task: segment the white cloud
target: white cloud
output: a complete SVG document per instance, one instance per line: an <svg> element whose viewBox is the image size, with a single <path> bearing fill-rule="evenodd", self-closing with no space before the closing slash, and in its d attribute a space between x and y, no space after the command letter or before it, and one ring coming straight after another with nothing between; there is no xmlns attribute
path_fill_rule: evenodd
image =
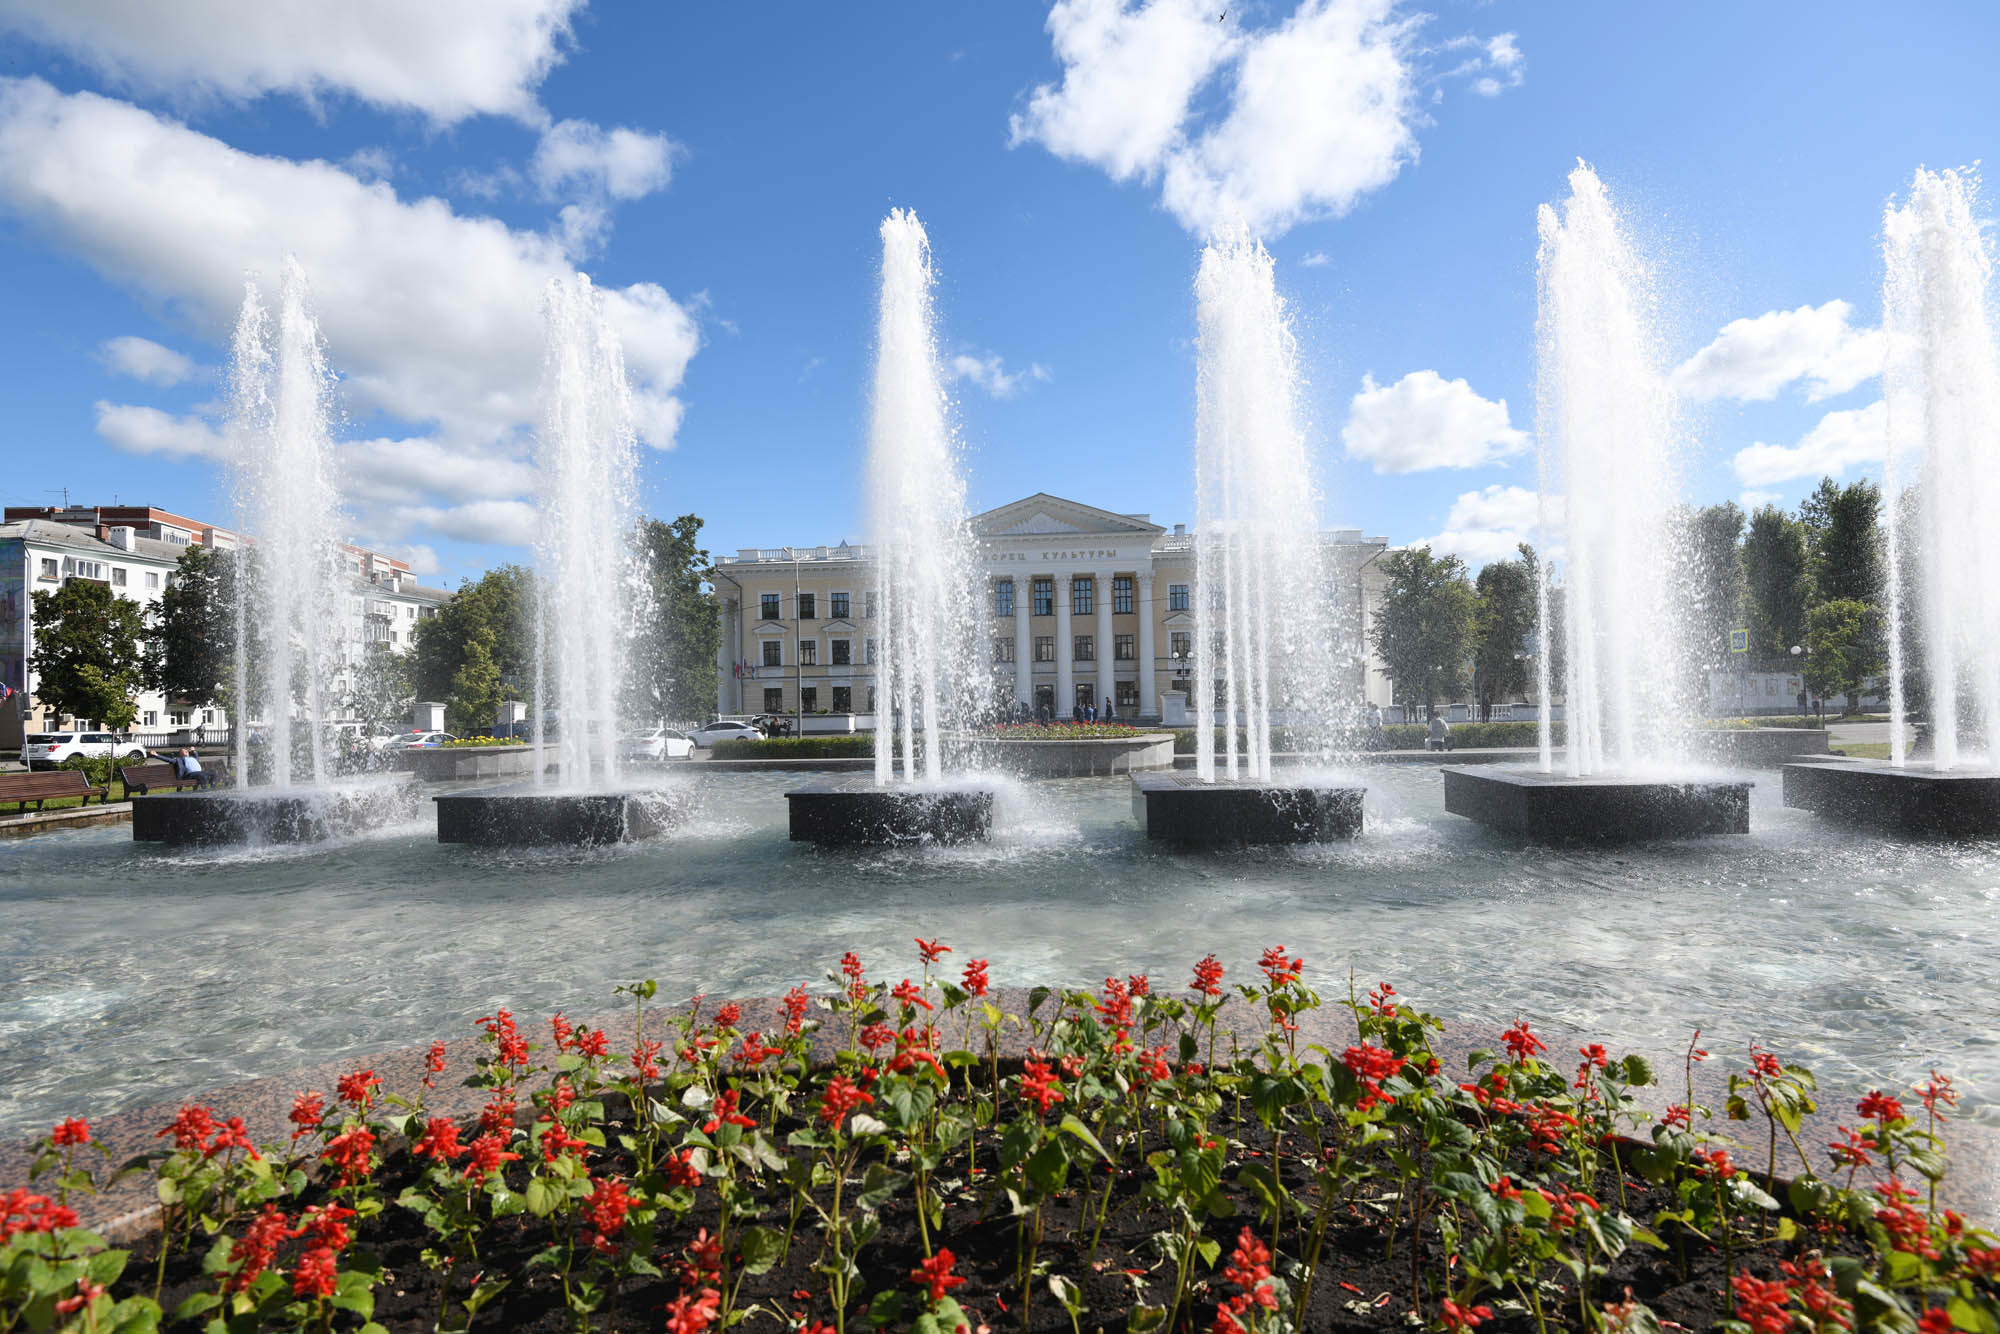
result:
<svg viewBox="0 0 2000 1334"><path fill-rule="evenodd" d="M1879 463L1885 458L1888 438L1887 404L1879 400L1862 408L1829 412L1795 446L1786 447L1757 442L1738 452L1732 461L1738 478L1747 487L1765 487L1790 480L1840 475L1849 468Z"/></svg>
<svg viewBox="0 0 2000 1334"><path fill-rule="evenodd" d="M1740 508L1747 512L1752 512L1764 506L1777 503L1784 497L1781 492L1771 490L1747 489L1740 494L1737 502Z"/></svg>
<svg viewBox="0 0 2000 1334"><path fill-rule="evenodd" d="M113 447L128 454L183 459L199 458L221 460L232 455L228 439L197 415L175 416L147 406L108 403L100 400L95 405L97 434Z"/></svg>
<svg viewBox="0 0 2000 1334"><path fill-rule="evenodd" d="M496 114L539 125L545 118L534 91L561 57L572 14L584 0L355 0L330 5L321 0L172 0L60 0L0 0L0 26L57 47L125 88L180 98L250 99L270 92L289 93L315 104L328 93L342 93L383 108L415 111L440 124L453 124L476 114Z"/></svg>
<svg viewBox="0 0 2000 1334"><path fill-rule="evenodd" d="M1316 250L1307 253L1301 260L1302 267L1309 268L1325 267L1331 264L1331 257L1325 252Z"/></svg>
<svg viewBox="0 0 2000 1334"><path fill-rule="evenodd" d="M165 387L176 385L193 377L200 369L192 359L160 344L141 337L127 335L112 338L100 345L98 356L105 366L116 372L147 383Z"/></svg>
<svg viewBox="0 0 2000 1334"><path fill-rule="evenodd" d="M1491 485L1482 490L1462 493L1457 497L1447 517L1444 532L1411 545L1429 545L1435 553L1456 553L1474 570L1490 562L1513 558L1521 542L1536 543L1539 493L1519 486ZM1561 508L1557 500L1550 522L1560 523Z"/></svg>
<svg viewBox="0 0 2000 1334"><path fill-rule="evenodd" d="M1881 373L1885 348L1881 330L1850 327L1851 305L1837 298L1817 307L1806 305L1790 311L1771 311L1754 318L1737 319L1724 326L1716 338L1673 372L1674 388L1694 400L1731 399L1759 402L1772 399L1786 386L1803 379L1807 384L1807 398L1814 401L1844 393Z"/></svg>
<svg viewBox="0 0 2000 1334"><path fill-rule="evenodd" d="M1489 97L1497 96L1507 88L1519 86L1524 79L1524 62L1514 33L1504 33L1490 39L1485 43L1483 67L1489 72L1478 74L1472 81L1473 91L1479 95Z"/></svg>
<svg viewBox="0 0 2000 1334"><path fill-rule="evenodd" d="M1422 59L1411 38L1422 17L1398 17L1395 0L1306 0L1275 26L1240 31L1198 0L1058 0L1046 21L1063 74L1059 83L1039 85L1010 122L1010 145L1038 143L1061 158L1098 165L1116 181L1161 182L1163 204L1190 230L1203 235L1240 223L1267 239L1307 220L1344 215L1365 194L1388 183L1416 156ZM1457 39L1481 46L1471 64L1487 71L1496 91L1520 80L1521 54L1510 33L1494 39Z"/></svg>
<svg viewBox="0 0 2000 1334"><path fill-rule="evenodd" d="M1422 370L1409 373L1391 385L1378 386L1371 376L1364 377L1362 389L1354 397L1342 438L1347 457L1370 462L1377 473L1405 473L1436 468L1466 468L1486 465L1525 451L1532 443L1527 433L1511 427L1506 400L1484 400L1464 379L1446 380L1433 370Z"/></svg>
<svg viewBox="0 0 2000 1334"><path fill-rule="evenodd" d="M363 542L359 543L394 559L402 560L409 566L412 573L419 576L434 574L440 571L441 563L436 550L428 544L385 542L379 543Z"/></svg>
<svg viewBox="0 0 2000 1334"><path fill-rule="evenodd" d="M523 460L453 448L425 437L401 439L379 438L341 443L337 448L344 492L358 500L408 505L419 500L435 498L455 503L481 499L517 498L534 492L539 477L533 467Z"/></svg>
<svg viewBox="0 0 2000 1334"><path fill-rule="evenodd" d="M118 283L166 303L202 336L221 345L233 324L246 270L276 274L287 252L296 253L311 279L314 303L350 415L376 413L426 430L453 448L510 459L535 416L542 341L540 305L547 280L572 271L558 242L484 218L461 216L435 197L404 202L386 183L365 184L330 164L254 156L129 105L86 93L63 95L38 79L0 80L0 207ZM654 283L605 290L608 315L623 339L640 433L653 446L670 448L682 411L675 393L700 340L691 315Z"/></svg>
<svg viewBox="0 0 2000 1334"><path fill-rule="evenodd" d="M536 530L536 511L533 505L519 500L481 500L451 507L407 506L394 512L405 525L422 527L453 540L525 547L532 544Z"/></svg>
<svg viewBox="0 0 2000 1334"><path fill-rule="evenodd" d="M950 381L967 380L998 400L1013 397L1028 382L1048 382L1052 377L1051 371L1039 363L1031 363L1027 369L1011 373L1006 371L1003 359L998 354L989 354L983 357L966 354L953 356L945 370Z"/></svg>
<svg viewBox="0 0 2000 1334"><path fill-rule="evenodd" d="M387 180L394 176L397 169L394 156L386 149L376 145L355 150L342 160L341 165L351 174L364 181Z"/></svg>
<svg viewBox="0 0 2000 1334"><path fill-rule="evenodd" d="M589 121L567 119L550 126L540 138L529 169L545 198L560 196L633 200L666 188L676 147L666 135L616 127L608 131Z"/></svg>

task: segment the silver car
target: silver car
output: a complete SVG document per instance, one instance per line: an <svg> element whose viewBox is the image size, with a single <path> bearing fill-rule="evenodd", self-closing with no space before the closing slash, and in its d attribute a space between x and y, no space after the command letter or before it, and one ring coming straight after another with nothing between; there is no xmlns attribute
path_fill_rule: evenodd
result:
<svg viewBox="0 0 2000 1334"><path fill-rule="evenodd" d="M705 724L690 735L694 746L710 749L717 740L730 739L761 740L765 736L759 729L749 723L733 720L719 720Z"/></svg>

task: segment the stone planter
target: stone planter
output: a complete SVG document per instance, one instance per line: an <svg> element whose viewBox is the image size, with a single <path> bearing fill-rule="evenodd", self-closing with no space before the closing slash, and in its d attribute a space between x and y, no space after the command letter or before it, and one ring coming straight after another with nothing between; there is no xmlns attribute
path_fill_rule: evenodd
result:
<svg viewBox="0 0 2000 1334"><path fill-rule="evenodd" d="M1166 733L1142 733L1136 736L1066 740L1023 740L976 738L969 743L969 759L974 768L1029 777L1074 777L1106 775L1172 768L1174 764L1174 736Z"/></svg>
<svg viewBox="0 0 2000 1334"><path fill-rule="evenodd" d="M1829 755L1828 732L1822 728L1795 728L1762 727L1741 729L1702 729L1692 732L1691 752L1694 757L1731 768L1776 768L1798 758Z"/></svg>
<svg viewBox="0 0 2000 1334"><path fill-rule="evenodd" d="M479 780L529 776L534 772L535 750L532 746L445 747L402 750L394 754L395 768L428 782Z"/></svg>

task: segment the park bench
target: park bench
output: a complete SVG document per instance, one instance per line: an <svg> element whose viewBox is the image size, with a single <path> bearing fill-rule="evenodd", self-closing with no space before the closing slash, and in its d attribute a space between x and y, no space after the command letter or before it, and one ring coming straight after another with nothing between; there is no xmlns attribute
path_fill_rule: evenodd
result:
<svg viewBox="0 0 2000 1334"><path fill-rule="evenodd" d="M91 795L96 794L104 801L108 801L108 789L91 785L82 770L46 770L35 772L0 774L0 803L13 803L18 811L24 811L28 802L34 802L39 812L45 800L81 796L86 806Z"/></svg>
<svg viewBox="0 0 2000 1334"><path fill-rule="evenodd" d="M179 776L172 763L164 761L149 761L138 765L120 767L120 775L128 795L146 795L150 789L177 790L195 788L198 784L196 778ZM212 785L221 787L227 780L226 768L218 762L203 765Z"/></svg>

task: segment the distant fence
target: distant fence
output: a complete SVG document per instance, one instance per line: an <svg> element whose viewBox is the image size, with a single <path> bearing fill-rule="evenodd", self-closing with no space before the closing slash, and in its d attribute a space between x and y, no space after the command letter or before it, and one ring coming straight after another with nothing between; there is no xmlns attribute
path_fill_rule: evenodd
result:
<svg viewBox="0 0 2000 1334"><path fill-rule="evenodd" d="M233 728L225 725L196 725L182 728L134 730L126 734L131 740L149 749L199 745L227 747L233 743Z"/></svg>

